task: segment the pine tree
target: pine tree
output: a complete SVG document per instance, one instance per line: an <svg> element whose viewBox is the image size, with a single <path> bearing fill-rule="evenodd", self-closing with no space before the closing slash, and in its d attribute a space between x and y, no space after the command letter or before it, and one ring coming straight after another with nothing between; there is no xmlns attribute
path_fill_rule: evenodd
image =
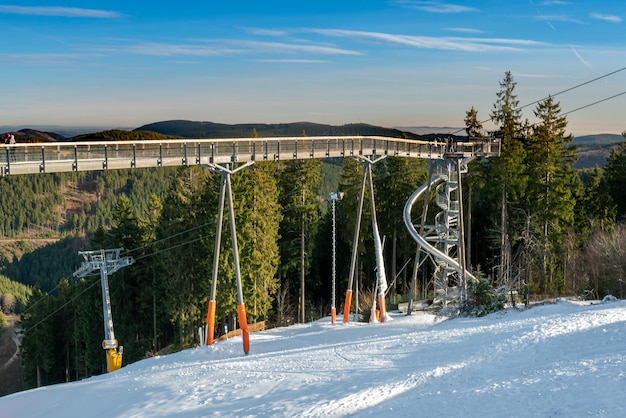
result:
<svg viewBox="0 0 626 418"><path fill-rule="evenodd" d="M483 139L483 127L482 123L478 118L478 111L472 106L470 110L466 112L466 116L464 120L465 124L465 130L469 140Z"/></svg>
<svg viewBox="0 0 626 418"><path fill-rule="evenodd" d="M48 383L47 378L54 364L54 348L53 343L54 327L43 323L47 318L50 313L54 312L54 300L36 286L33 290L32 296L29 300L25 313L21 317L20 322L25 334L20 347L22 360L24 368L24 377L26 388L39 387Z"/></svg>
<svg viewBox="0 0 626 418"><path fill-rule="evenodd" d="M583 246L589 234L599 230L612 230L616 224L617 216L617 207L613 200L606 183L606 171L596 166L587 172L588 174L584 186L584 190L577 201L576 220L576 228L583 240Z"/></svg>
<svg viewBox="0 0 626 418"><path fill-rule="evenodd" d="M283 219L280 229L280 247L281 261L280 276L283 282L298 283L299 321L304 323L307 310L307 303L305 283L310 271L311 259L310 255L314 252L315 239L321 214L318 199L318 192L321 181L321 161L314 159L309 160L296 160L285 163L281 175L280 184L281 198L280 202L283 208Z"/></svg>
<svg viewBox="0 0 626 418"><path fill-rule="evenodd" d="M517 209L522 201L525 191L523 133L518 99L515 93L516 84L510 71L506 71L504 80L500 84L500 90L490 116L492 121L498 126L495 136L501 140L501 155L484 160L481 169L482 182L477 182L478 207L478 211L483 217L480 222L484 228L477 234L488 242L478 244L487 248L498 248L496 261L492 259L489 264L494 263L498 273L498 282L507 286L512 286L512 246L517 238L515 226L521 213ZM490 229L496 225L498 230Z"/></svg>
<svg viewBox="0 0 626 418"><path fill-rule="evenodd" d="M607 163L604 169L604 175L603 182L613 200L616 205L617 211L617 220L622 221L626 215L626 194L624 191L624 184L626 184L626 142L621 142L617 148L612 150L607 160ZM622 134L626 139L626 131Z"/></svg>
<svg viewBox="0 0 626 418"><path fill-rule="evenodd" d="M538 104L534 113L540 121L526 141L526 175L527 180L525 211L537 227L537 240L540 244L539 257L539 275L537 289L540 293L544 292L547 283L553 284L557 262L556 250L560 245L567 229L574 225L575 197L581 185L579 178L572 168L575 158L572 148L566 145L574 138L565 133L567 122L566 117L560 115L560 105L551 96Z"/></svg>
<svg viewBox="0 0 626 418"><path fill-rule="evenodd" d="M238 240L243 283L246 300L247 314L254 320L260 319L267 320L273 301L273 297L277 292L279 285L277 274L279 263L279 226L282 216L278 202L278 169L274 162L259 162L239 172L234 176L233 187L237 197L237 205Z"/></svg>
<svg viewBox="0 0 626 418"><path fill-rule="evenodd" d="M162 242L159 248L160 255L154 260L156 264L156 280L158 288L159 302L156 308L165 321L175 328L177 335L170 335L170 341L182 347L186 346L196 339L197 329L205 320L211 280L210 265L212 258L212 246L217 204L207 192L207 184L211 183L216 176L198 167L180 168L164 203L156 235ZM162 332L171 333L173 329L164 328ZM224 304L218 304L220 309L224 309Z"/></svg>
<svg viewBox="0 0 626 418"><path fill-rule="evenodd" d="M375 198L377 215L382 235L387 237L385 251L387 255L386 259L390 260L388 281L390 285L404 263L415 256L415 242L409 235L403 220L404 206L410 195L428 179L425 160L396 157L390 157L374 165ZM408 292L408 285L406 280L401 280L400 294ZM400 283L396 282L396 287Z"/></svg>

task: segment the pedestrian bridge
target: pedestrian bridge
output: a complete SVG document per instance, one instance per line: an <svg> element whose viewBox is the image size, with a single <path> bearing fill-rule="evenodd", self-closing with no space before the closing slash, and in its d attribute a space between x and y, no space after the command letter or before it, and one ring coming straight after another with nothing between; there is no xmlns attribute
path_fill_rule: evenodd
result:
<svg viewBox="0 0 626 418"><path fill-rule="evenodd" d="M298 159L392 156L428 159L463 158L474 156L488 156L499 155L500 142L482 141L473 142L446 140L423 141L400 138L376 136L321 136L314 137L231 138L221 139L180 139L158 140L68 142L34 143L20 143L2 147L0 154L0 176L27 174L156 167L202 165L206 166L263 161L282 161Z"/></svg>
<svg viewBox="0 0 626 418"><path fill-rule="evenodd" d="M212 284L207 316L207 330L206 343L210 345L213 341L213 333L215 326L215 297L224 202L227 197L238 299L237 309L245 354L249 352L249 331L247 323L240 271L230 175L246 165L258 161L281 161L323 158L359 158L364 162L357 224L354 243L358 243L358 234L367 173L369 179L372 211L375 215L371 165L387 156L441 160L445 160L449 167L453 162L460 168L462 163L478 156L487 157L500 154L500 143L492 141L465 141L443 140L423 141L377 136L325 136L319 137L242 138L218 139L179 139L163 140L63 142L5 145L0 154L0 176L80 171L198 165L207 166L221 173L220 192ZM115 343L115 347L107 346L107 361L121 362L121 353L116 352L117 340L113 340L112 321L105 320L105 339L103 344ZM348 321L351 302L357 245L353 245L352 261L344 311L344 322ZM424 249L445 262L451 257L428 244ZM381 244L377 243L377 270L383 272ZM103 301L108 298L103 278ZM458 270L459 264L452 260L454 269ZM378 230L373 214L373 229ZM379 281L385 273L376 273ZM384 303L380 310L384 315ZM404 220L412 225L411 219ZM384 295L378 297L384 301Z"/></svg>

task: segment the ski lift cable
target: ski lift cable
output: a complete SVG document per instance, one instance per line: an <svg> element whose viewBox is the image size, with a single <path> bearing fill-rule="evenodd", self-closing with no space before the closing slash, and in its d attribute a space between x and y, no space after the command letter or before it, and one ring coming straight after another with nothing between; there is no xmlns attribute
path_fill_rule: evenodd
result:
<svg viewBox="0 0 626 418"><path fill-rule="evenodd" d="M81 291L55 310L27 329L22 331L23 335L35 328L42 323L51 317L64 308L93 287L101 281L95 280L94 282ZM135 260L159 254L160 253L198 241L209 236L206 235L201 237L172 246L157 252L152 253L138 258ZM41 298L27 309L23 314L27 313L29 311L40 302L46 298L50 293L45 293ZM59 283L50 291L54 291L61 284ZM1 349L5 348L8 344L0 348Z"/></svg>
<svg viewBox="0 0 626 418"><path fill-rule="evenodd" d="M409 258L404 265L396 275L394 279L390 285L389 285L387 290L385 293L385 297L386 297L390 290L392 286L393 286L397 279L410 262L412 258L410 256Z"/></svg>
<svg viewBox="0 0 626 418"><path fill-rule="evenodd" d="M525 108L538 103L547 99L550 97L555 97L561 94L574 90L578 88L594 82L615 74L624 70L626 70L626 67L622 67L622 68L606 74L600 76L577 85L566 89L551 95L527 104L518 108L518 110Z"/></svg>
<svg viewBox="0 0 626 418"><path fill-rule="evenodd" d="M181 247L185 245L191 244L206 238L210 237L210 235L204 235L190 240L168 247L161 250L157 251L138 257L135 258L135 261L145 258L157 255L164 252L169 251L173 249Z"/></svg>
<svg viewBox="0 0 626 418"><path fill-rule="evenodd" d="M137 260L151 256L157 255L164 252L189 244L196 242L204 238L210 237L209 235L205 235L194 239L183 242L143 256L136 258ZM35 303L29 306L22 314L26 314L32 309L36 306L53 292L60 286L61 282L60 280L52 289L43 293L42 297L38 299ZM194 230L203 227L209 224L206 224L199 227L193 228L182 232L145 245L137 248L133 250L126 252L129 253L135 251L139 249L144 248L157 243Z"/></svg>
<svg viewBox="0 0 626 418"><path fill-rule="evenodd" d="M123 255L126 255L134 252L168 240L185 234L208 226L212 224L211 222L207 222L207 223L188 229L166 237L145 244L130 250L125 251Z"/></svg>
<svg viewBox="0 0 626 418"><path fill-rule="evenodd" d="M48 319L64 308L78 298L97 284L101 283L99 280L95 280L95 281L69 300L52 312L43 318L33 325L32 325L27 329L21 331L22 334L25 334L31 331ZM0 347L0 351L5 348L11 343L8 343L4 346ZM47 294L46 294L39 300L43 300Z"/></svg>
<svg viewBox="0 0 626 418"><path fill-rule="evenodd" d="M614 95L597 101L577 108L561 114L564 116L575 112L586 108L606 101L613 99L622 95L626 94L626 91L622 92Z"/></svg>

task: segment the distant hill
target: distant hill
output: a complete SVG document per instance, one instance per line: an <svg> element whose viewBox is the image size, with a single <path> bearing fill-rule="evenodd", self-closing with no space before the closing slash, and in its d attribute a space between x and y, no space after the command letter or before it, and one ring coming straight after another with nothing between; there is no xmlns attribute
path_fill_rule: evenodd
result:
<svg viewBox="0 0 626 418"><path fill-rule="evenodd" d="M466 136L465 129L464 127L443 127L421 126L415 127L396 127L394 128L402 131L409 132L419 135L438 134L442 135L453 134L455 135Z"/></svg>
<svg viewBox="0 0 626 418"><path fill-rule="evenodd" d="M55 133L65 138L71 138L77 135L90 132L94 132L109 129L112 127L86 126L81 127L54 125L32 125L28 127L32 130L49 133ZM4 125L0 127L0 132L19 132L24 127ZM121 129L127 129L126 127Z"/></svg>
<svg viewBox="0 0 626 418"><path fill-rule="evenodd" d="M114 130L110 130L92 133L81 134L72 138L72 140L77 142L84 141L128 141L151 140L161 140L171 138L173 137L171 135L167 135L154 131L148 131L137 129L130 131L116 129Z"/></svg>
<svg viewBox="0 0 626 418"><path fill-rule="evenodd" d="M31 143L54 142L68 140L65 136L52 132L41 131L34 129L21 129L19 130L10 130L6 131L13 134L17 142L26 143Z"/></svg>
<svg viewBox="0 0 626 418"><path fill-rule="evenodd" d="M272 124L266 124L256 123L231 125L211 122L205 122L182 120L171 120L144 125L136 129L137 130L157 132L166 135L188 138L240 138L250 137L255 130L259 137L269 137L302 136L347 135L373 135L414 138L419 139L420 135L391 128L387 128L364 124L350 124L338 126L303 122Z"/></svg>
<svg viewBox="0 0 626 418"><path fill-rule="evenodd" d="M606 164L606 160L612 149L616 148L618 144L625 141L623 135L611 134L599 134L595 135L588 135L577 137L571 143L577 147L575 153L578 157L578 161L573 165L575 169L590 168L595 166L604 167Z"/></svg>
<svg viewBox="0 0 626 418"><path fill-rule="evenodd" d="M594 134L592 135L587 135L575 137L572 143L578 147L591 146L597 146L617 144L617 143L624 142L625 138L621 135L615 134Z"/></svg>

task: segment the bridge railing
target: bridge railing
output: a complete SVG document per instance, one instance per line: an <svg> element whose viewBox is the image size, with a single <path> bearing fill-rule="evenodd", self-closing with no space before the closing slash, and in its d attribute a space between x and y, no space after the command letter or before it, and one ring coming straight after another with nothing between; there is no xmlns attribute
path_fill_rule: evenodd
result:
<svg viewBox="0 0 626 418"><path fill-rule="evenodd" d="M237 138L223 139L179 139L165 140L86 142L20 143L0 148L0 175L30 174L54 172L85 171L147 167L221 164L252 161L276 161L281 160L386 155L414 158L441 159L447 156L494 155L499 154L499 143L434 140L430 141L421 141L399 138L368 136L329 136L324 137Z"/></svg>

